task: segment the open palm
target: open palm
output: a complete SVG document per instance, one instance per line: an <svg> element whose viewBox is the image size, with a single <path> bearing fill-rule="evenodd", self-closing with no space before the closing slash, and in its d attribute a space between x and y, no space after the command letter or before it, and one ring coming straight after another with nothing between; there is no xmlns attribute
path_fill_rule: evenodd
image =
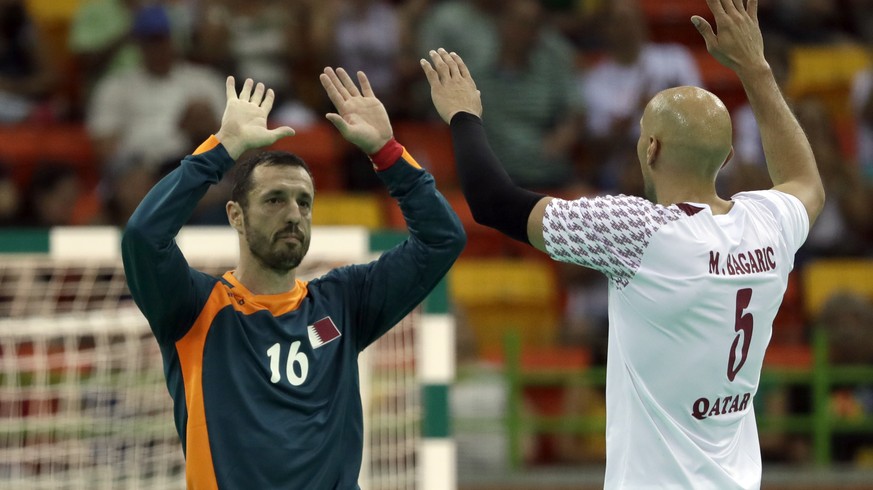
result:
<svg viewBox="0 0 873 490"><path fill-rule="evenodd" d="M275 97L273 89L266 89L262 83L255 84L250 78L245 81L239 95L236 91L234 78L230 76L226 80L227 101L221 124L221 128L217 136L232 157L236 158L246 150L271 145L282 137L294 135L294 130L287 126L271 129L267 128L267 117L272 107Z"/></svg>
<svg viewBox="0 0 873 490"><path fill-rule="evenodd" d="M338 113L328 113L327 117L337 128L345 139L357 146L367 154L373 154L383 147L393 136L391 125L386 109L379 99L375 97L366 75L362 71L357 74L361 88L359 89L345 70L341 68L335 69L327 68L320 76L320 80Z"/></svg>

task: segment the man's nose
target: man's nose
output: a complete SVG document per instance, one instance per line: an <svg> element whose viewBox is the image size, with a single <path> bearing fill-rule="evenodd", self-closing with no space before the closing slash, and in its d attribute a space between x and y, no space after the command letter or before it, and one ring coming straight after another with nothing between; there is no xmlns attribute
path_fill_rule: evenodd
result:
<svg viewBox="0 0 873 490"><path fill-rule="evenodd" d="M287 208L285 218L286 222L296 224L300 222L302 218L302 214L298 203L292 201Z"/></svg>

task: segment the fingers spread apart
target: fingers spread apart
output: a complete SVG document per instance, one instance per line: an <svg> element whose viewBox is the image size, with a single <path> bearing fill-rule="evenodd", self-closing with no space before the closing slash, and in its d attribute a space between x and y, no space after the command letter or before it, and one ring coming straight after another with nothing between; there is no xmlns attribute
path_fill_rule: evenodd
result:
<svg viewBox="0 0 873 490"><path fill-rule="evenodd" d="M373 91L369 81L366 75L363 71L358 71L357 74L358 80L360 84L363 95L367 97L376 97Z"/></svg>
<svg viewBox="0 0 873 490"><path fill-rule="evenodd" d="M235 80L233 76L228 76L226 79L226 98L229 100L237 98L237 94L235 86Z"/></svg>
<svg viewBox="0 0 873 490"><path fill-rule="evenodd" d="M319 79L329 98L335 107L341 106L350 96L339 80L334 70L328 67L324 71L319 77Z"/></svg>
<svg viewBox="0 0 873 490"><path fill-rule="evenodd" d="M226 95L228 99L238 99L243 101L252 103L258 106L264 107L271 110L275 95L272 89L267 89L263 83L256 83L251 79L246 79L238 95L235 88L235 80L233 76L228 76L226 80Z"/></svg>
<svg viewBox="0 0 873 490"><path fill-rule="evenodd" d="M354 97L360 97L363 95L348 73L342 68L333 69L327 66L319 77L321 83L332 103L338 108L345 102ZM357 72L358 80L365 96L373 96L373 92L368 79L363 72Z"/></svg>
<svg viewBox="0 0 873 490"><path fill-rule="evenodd" d="M360 97L361 94L358 88L347 72L342 68L337 68L336 73L343 86L347 92L352 97Z"/></svg>
<svg viewBox="0 0 873 490"><path fill-rule="evenodd" d="M252 89L254 85L254 80L250 79L246 79L239 94L239 99L245 101L250 101L252 92Z"/></svg>

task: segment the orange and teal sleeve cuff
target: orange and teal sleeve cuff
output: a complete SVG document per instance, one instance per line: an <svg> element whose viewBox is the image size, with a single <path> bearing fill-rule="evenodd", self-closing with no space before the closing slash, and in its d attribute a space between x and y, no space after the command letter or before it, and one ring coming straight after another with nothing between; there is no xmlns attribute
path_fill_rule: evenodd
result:
<svg viewBox="0 0 873 490"><path fill-rule="evenodd" d="M193 154L196 155L212 150L216 147L221 143L219 139L213 134L198 147Z"/></svg>
<svg viewBox="0 0 873 490"><path fill-rule="evenodd" d="M398 162L401 157L405 152L404 147L397 142L396 139L392 138L379 150L375 153L369 156L374 168L378 171L382 171L386 170Z"/></svg>

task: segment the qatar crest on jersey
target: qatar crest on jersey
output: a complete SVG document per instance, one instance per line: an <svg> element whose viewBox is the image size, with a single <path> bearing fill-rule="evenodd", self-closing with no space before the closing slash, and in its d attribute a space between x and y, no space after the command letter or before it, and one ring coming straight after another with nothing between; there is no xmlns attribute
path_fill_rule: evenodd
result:
<svg viewBox="0 0 873 490"><path fill-rule="evenodd" d="M308 335L312 348L316 349L340 337L341 333L331 318L328 316L315 322L307 327Z"/></svg>

